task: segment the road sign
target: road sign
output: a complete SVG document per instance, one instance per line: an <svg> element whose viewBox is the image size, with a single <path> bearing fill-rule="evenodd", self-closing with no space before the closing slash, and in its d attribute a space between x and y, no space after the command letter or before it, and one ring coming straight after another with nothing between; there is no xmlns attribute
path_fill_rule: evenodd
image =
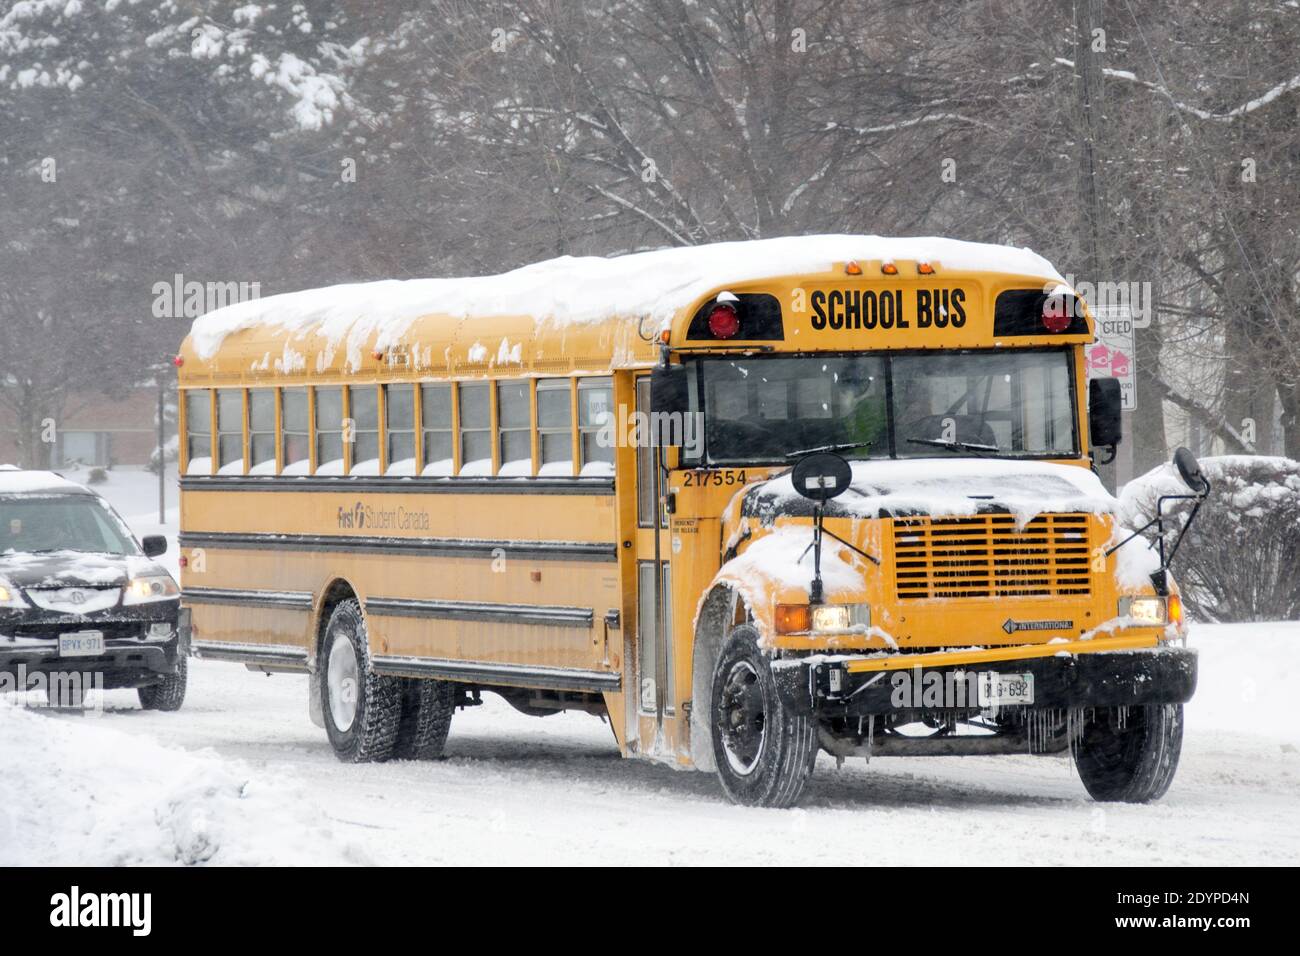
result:
<svg viewBox="0 0 1300 956"><path fill-rule="evenodd" d="M1120 380L1123 410L1133 410L1136 406L1134 324L1127 308L1099 308L1093 312L1097 328L1097 338L1095 343L1087 347L1086 354L1087 372L1089 378L1113 377Z"/></svg>

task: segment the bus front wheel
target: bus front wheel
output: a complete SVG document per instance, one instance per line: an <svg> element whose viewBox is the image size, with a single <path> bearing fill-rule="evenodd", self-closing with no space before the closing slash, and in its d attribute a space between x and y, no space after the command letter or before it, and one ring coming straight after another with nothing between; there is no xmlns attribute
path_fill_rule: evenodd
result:
<svg viewBox="0 0 1300 956"><path fill-rule="evenodd" d="M1170 786L1178 765L1183 734L1183 706L1179 704L1158 704L1118 708L1099 708L1089 713L1073 749L1074 760L1082 782L1091 796L1098 801L1142 803L1161 798Z"/></svg>
<svg viewBox="0 0 1300 956"><path fill-rule="evenodd" d="M758 633L750 624L737 627L726 641L714 667L711 702L712 740L717 771L724 791L733 802L751 806L788 807L796 804L812 771L818 748L815 723L810 716L795 714L786 708L779 696L768 658L758 648Z"/></svg>
<svg viewBox="0 0 1300 956"><path fill-rule="evenodd" d="M327 733L336 754L343 762L357 763L387 760L392 754L400 726L402 706L401 688L397 678L378 675L371 669L365 621L358 600L350 599L338 604L332 612L318 659L317 673Z"/></svg>

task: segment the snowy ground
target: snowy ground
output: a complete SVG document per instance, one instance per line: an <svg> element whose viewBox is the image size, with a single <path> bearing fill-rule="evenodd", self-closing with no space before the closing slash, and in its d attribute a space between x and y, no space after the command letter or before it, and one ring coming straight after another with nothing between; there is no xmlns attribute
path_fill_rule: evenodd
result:
<svg viewBox="0 0 1300 956"><path fill-rule="evenodd" d="M156 862L446 864L523 863L794 863L915 864L1002 863L1199 865L1300 864L1300 731L1289 707L1300 670L1300 623L1195 627L1191 642L1202 650L1200 690L1188 707L1188 726L1180 770L1169 794L1153 806L1099 805L1089 801L1067 760L1056 758L881 758L836 765L823 756L799 810L742 809L725 803L712 777L619 758L608 725L584 714L529 719L489 695L486 706L456 715L445 761L349 766L336 761L322 732L307 719L305 677L255 675L236 665L193 661L186 708L174 715L139 711L133 691L107 693L107 711L98 718L0 704L0 864ZM123 514L157 523L156 513L122 504Z"/></svg>

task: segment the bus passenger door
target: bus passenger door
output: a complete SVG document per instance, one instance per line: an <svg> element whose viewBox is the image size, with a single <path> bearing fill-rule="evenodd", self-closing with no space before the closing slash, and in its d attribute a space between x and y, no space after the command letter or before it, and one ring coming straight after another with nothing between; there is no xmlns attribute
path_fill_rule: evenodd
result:
<svg viewBox="0 0 1300 956"><path fill-rule="evenodd" d="M633 693L640 752L649 753L656 749L665 757L674 751L677 740L675 702L677 697L673 672L673 613L670 539L662 503L664 478L658 467L659 450L639 442L636 451L636 487L637 525L635 541L636 562L637 618L634 631L636 680ZM636 378L636 410L648 416L650 409L650 376Z"/></svg>

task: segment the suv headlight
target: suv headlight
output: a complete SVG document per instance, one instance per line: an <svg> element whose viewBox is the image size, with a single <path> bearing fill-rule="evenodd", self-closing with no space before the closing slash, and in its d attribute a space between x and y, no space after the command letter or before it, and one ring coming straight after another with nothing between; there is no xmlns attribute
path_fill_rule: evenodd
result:
<svg viewBox="0 0 1300 956"><path fill-rule="evenodd" d="M132 578L125 589L123 597L123 605L134 605L159 601L179 597L180 589L169 574L158 574L144 575Z"/></svg>
<svg viewBox="0 0 1300 956"><path fill-rule="evenodd" d="M28 606L18 588L6 580L0 577L0 607L25 609Z"/></svg>
<svg viewBox="0 0 1300 956"><path fill-rule="evenodd" d="M1122 597L1119 602L1119 616L1131 618L1138 625L1157 626L1165 624L1167 620L1166 599L1158 596Z"/></svg>

